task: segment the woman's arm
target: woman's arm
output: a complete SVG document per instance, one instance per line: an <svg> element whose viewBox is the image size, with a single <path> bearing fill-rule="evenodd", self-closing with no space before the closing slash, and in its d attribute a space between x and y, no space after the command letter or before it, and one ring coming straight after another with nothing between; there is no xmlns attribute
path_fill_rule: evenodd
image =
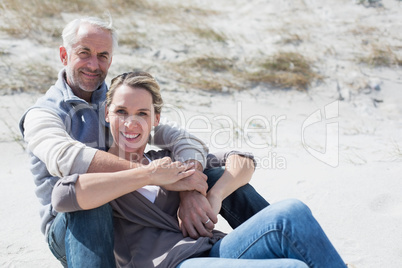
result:
<svg viewBox="0 0 402 268"><path fill-rule="evenodd" d="M52 194L52 204L56 211L62 212L71 211L69 207L63 204L75 203L83 210L95 208L107 203L121 196L136 190L146 185L157 185L162 186L174 183L193 174L195 169L188 169L190 166L177 162L172 162L169 156L155 161L150 164L145 166L123 171L107 173L88 173L80 175L74 181L74 177L70 180L61 180L55 187ZM74 193L67 193L69 188Z"/></svg>
<svg viewBox="0 0 402 268"><path fill-rule="evenodd" d="M156 127L151 144L167 150L171 152L173 159L183 162L190 160L195 160L199 162L204 169L206 165L206 159L208 152L208 148L204 142L200 139L181 128L177 126L177 123L171 122L164 122L166 123L161 123Z"/></svg>
<svg viewBox="0 0 402 268"><path fill-rule="evenodd" d="M253 160L247 157L237 154L232 154L227 157L225 164L225 170L223 174L213 187L209 190L207 194L207 198L210 203L214 213L219 214L221 207L222 201L228 196L236 190L249 182L255 169L255 166Z"/></svg>

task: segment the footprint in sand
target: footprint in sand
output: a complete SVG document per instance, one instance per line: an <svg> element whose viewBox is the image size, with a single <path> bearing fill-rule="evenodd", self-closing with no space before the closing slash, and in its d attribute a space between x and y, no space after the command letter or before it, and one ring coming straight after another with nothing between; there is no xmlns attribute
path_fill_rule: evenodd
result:
<svg viewBox="0 0 402 268"><path fill-rule="evenodd" d="M386 214L390 214L400 216L402 216L402 200L392 196L391 194L385 193L379 195L372 200L369 205L371 210L377 213Z"/></svg>

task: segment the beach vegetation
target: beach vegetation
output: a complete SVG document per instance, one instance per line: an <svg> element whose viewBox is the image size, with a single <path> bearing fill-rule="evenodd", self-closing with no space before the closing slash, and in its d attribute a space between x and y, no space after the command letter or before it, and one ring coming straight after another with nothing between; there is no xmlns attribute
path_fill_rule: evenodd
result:
<svg viewBox="0 0 402 268"><path fill-rule="evenodd" d="M3 64L1 67L2 71L9 79L3 79L0 83L1 94L11 94L21 92L37 92L44 93L48 90L50 86L54 84L57 78L58 70L53 67L44 61L30 59L30 62L26 64L18 64L12 67L11 64Z"/></svg>
<svg viewBox="0 0 402 268"><path fill-rule="evenodd" d="M210 90L219 92L223 92L226 88L238 89L239 87L233 75L235 71L235 62L229 58L213 56L200 56L198 57L190 58L186 60L173 64L172 67L180 76L179 80L187 84L191 87L204 90Z"/></svg>
<svg viewBox="0 0 402 268"><path fill-rule="evenodd" d="M315 80L321 77L313 70L313 66L310 60L306 59L302 54L294 52L285 52L281 51L266 58L260 63L259 70L248 74L248 79L253 82L264 83L269 83L276 87L285 88L294 88L300 90L306 90L311 84Z"/></svg>
<svg viewBox="0 0 402 268"><path fill-rule="evenodd" d="M212 72L220 72L229 71L233 68L234 64L233 61L227 58L223 57L206 56L204 57L199 57L190 59L185 62L184 65L195 68L200 70L204 70Z"/></svg>
<svg viewBox="0 0 402 268"><path fill-rule="evenodd" d="M203 27L189 27L190 32L192 32L198 36L199 37L203 39L209 40L217 42L225 42L226 40L226 36L223 34L211 28Z"/></svg>
<svg viewBox="0 0 402 268"><path fill-rule="evenodd" d="M358 62L364 64L374 67L384 67L401 66L402 64L402 58L398 57L398 55L392 50L390 46L383 46L373 45L370 50L370 52L368 55L361 57L358 58Z"/></svg>

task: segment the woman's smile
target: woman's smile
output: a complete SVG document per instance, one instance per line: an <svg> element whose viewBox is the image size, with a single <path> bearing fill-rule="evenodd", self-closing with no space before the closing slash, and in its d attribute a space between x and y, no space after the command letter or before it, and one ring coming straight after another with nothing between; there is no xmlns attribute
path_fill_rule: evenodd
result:
<svg viewBox="0 0 402 268"><path fill-rule="evenodd" d="M126 140L135 140L140 136L139 132L138 134L129 133L121 132L122 135L124 135L122 136L126 138Z"/></svg>

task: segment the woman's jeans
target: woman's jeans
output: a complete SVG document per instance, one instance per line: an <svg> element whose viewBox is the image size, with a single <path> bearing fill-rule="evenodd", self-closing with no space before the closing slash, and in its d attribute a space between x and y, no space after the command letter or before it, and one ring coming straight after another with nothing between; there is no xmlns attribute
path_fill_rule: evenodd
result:
<svg viewBox="0 0 402 268"><path fill-rule="evenodd" d="M319 267L323 267L327 268L336 267L347 267L327 237L307 206L298 200L290 199L269 206L251 218L243 224L231 232L212 247L208 258L195 258L189 259L181 263L178 267L182 268L215 267Z"/></svg>
<svg viewBox="0 0 402 268"><path fill-rule="evenodd" d="M109 203L96 209L65 213L58 213L48 232L48 241L51 251L62 264L71 268L78 267L115 267L115 261L113 253L114 242L113 231L113 217L112 210ZM248 184L240 188L225 199L222 204L221 214L233 228L237 227L259 211L269 205L267 201L259 195L251 185ZM211 188L221 176L224 170L221 168L213 168L204 172L208 177L208 184Z"/></svg>

